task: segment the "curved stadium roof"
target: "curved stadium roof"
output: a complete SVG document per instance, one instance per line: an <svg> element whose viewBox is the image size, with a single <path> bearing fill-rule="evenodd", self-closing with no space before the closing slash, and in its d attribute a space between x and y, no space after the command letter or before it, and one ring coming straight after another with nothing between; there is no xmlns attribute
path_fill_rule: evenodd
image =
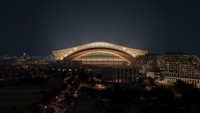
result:
<svg viewBox="0 0 200 113"><path fill-rule="evenodd" d="M65 49L57 50L52 51L52 53L54 56L56 60L63 60L65 58L70 57L70 56L80 52L86 51L94 49L93 53L94 52L96 51L94 50L101 50L99 49L103 50L101 49L107 50L109 54L110 52L112 55L112 51L109 52L110 49L111 50L116 51L115 54L115 55L121 52L122 53L126 54L130 56L135 57L139 55L144 55L148 53L148 51L135 49L122 46L106 42L94 42L86 44L83 45L70 48ZM102 51L105 52L107 51Z"/></svg>

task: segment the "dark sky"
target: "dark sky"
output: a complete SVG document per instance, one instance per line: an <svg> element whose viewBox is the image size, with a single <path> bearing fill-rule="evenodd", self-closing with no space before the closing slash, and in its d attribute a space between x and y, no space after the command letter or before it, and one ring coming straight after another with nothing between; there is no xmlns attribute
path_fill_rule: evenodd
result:
<svg viewBox="0 0 200 113"><path fill-rule="evenodd" d="M0 55L20 55L24 52L30 55L49 55L52 50L63 49L95 41L105 41L137 49L147 50L151 53L180 52L191 53L200 56L200 0L132 0L128 1L124 0L65 0L56 0L52 1L48 0L0 0Z"/></svg>

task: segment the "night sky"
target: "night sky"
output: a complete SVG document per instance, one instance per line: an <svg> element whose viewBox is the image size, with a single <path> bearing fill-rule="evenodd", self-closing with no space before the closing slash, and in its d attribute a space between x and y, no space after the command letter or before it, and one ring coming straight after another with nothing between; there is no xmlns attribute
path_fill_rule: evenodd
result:
<svg viewBox="0 0 200 113"><path fill-rule="evenodd" d="M62 49L76 46L96 41L105 41L132 48L146 50L152 53L181 52L195 54L200 56L200 0L132 0L128 1L124 0L78 0L80 1L72 0L56 0L52 1L48 0L0 0L0 55L21 55L25 52L30 55L50 55L52 50Z"/></svg>

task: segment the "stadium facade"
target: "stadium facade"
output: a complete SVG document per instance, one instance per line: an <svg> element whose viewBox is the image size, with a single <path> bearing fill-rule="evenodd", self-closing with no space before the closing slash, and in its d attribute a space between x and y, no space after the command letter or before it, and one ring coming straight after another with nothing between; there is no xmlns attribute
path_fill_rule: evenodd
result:
<svg viewBox="0 0 200 113"><path fill-rule="evenodd" d="M52 53L57 61L78 61L82 63L85 69L86 69L90 70L102 75L103 76L103 80L114 82L119 82L134 81L139 75L139 68L135 68L130 66L130 65L136 57L141 56L142 56L148 53L148 51L135 49L122 46L106 42L93 42L91 43L90 43L75 47L65 49L52 51Z"/></svg>

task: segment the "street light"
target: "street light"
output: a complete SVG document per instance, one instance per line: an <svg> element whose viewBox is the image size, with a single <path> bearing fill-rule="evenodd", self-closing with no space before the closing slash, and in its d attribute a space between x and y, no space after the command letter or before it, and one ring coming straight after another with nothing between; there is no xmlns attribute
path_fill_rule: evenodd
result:
<svg viewBox="0 0 200 113"><path fill-rule="evenodd" d="M45 107L46 110L47 108L47 106L43 106Z"/></svg>

